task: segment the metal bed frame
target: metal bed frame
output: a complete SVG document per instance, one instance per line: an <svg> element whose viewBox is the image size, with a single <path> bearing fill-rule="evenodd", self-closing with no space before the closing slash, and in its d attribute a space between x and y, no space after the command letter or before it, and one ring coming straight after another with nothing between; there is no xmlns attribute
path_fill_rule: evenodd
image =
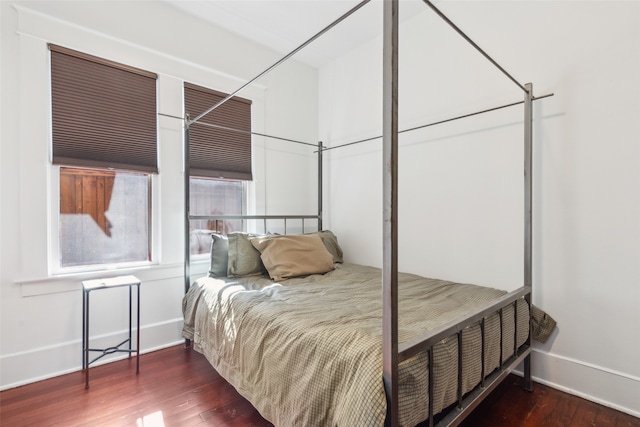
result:
<svg viewBox="0 0 640 427"><path fill-rule="evenodd" d="M393 427L398 426L399 412L398 389L398 364L420 352L427 351L429 363L429 378L433 378L433 346L444 338L456 335L458 340L458 381L457 404L440 419L437 425L457 425L504 379L520 364L524 361L524 388L530 391L532 386L531 371L532 336L530 327L527 342L518 348L514 339L513 355L506 360L500 360L500 367L492 373L485 372L484 349L484 319L491 313L498 312L501 319L504 308L510 305L517 309L517 300L524 298L531 312L532 292L532 136L533 101L551 96L552 94L534 97L532 83L522 85L428 0L422 1L524 92L524 100L503 105L404 130L398 130L398 58L399 0L384 0L383 18L383 135L325 148L321 141L316 144L253 132L251 134L315 147L318 158L318 215L189 215L189 129L194 124L208 125L199 120L230 99L243 89L272 70L362 7L371 0L364 0L281 59L204 112L193 119L186 118L184 131L185 211L185 293L190 288L190 255L189 240L190 220L201 219L220 221L234 219L263 221L266 232L266 220L283 220L292 219L301 220L316 219L318 230L322 230L323 152L329 150L382 138L383 149L383 264L382 268L383 312L382 336L383 376L388 406L386 424ZM459 318L421 336L403 343L398 341L398 134L521 104L524 104L524 275L523 286L486 305L475 310L463 318ZM466 395L462 394L462 332L467 326L480 323L482 342L482 383ZM432 399L429 399L429 427L435 424ZM429 396L433 395L433 382L429 382Z"/></svg>

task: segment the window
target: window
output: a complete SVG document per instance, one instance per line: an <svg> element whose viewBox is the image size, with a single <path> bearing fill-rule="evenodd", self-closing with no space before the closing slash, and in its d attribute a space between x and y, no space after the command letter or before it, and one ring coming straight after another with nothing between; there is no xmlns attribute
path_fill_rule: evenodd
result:
<svg viewBox="0 0 640 427"><path fill-rule="evenodd" d="M190 177L190 203L191 215L242 215L244 206L244 181ZM210 230L222 234L243 229L241 220L228 220L224 221L208 220L190 220L190 230L191 254L209 253L211 243Z"/></svg>
<svg viewBox="0 0 640 427"><path fill-rule="evenodd" d="M145 261L150 261L150 174L110 170L80 169L60 167L60 189L59 242L60 264L61 268L103 264L116 264Z"/></svg>
<svg viewBox="0 0 640 427"><path fill-rule="evenodd" d="M251 158L251 101L235 96L192 125L189 130L190 174L190 215L239 215L243 213L245 196L245 182L252 179ZM211 241L210 230L222 233L242 229L241 220L218 221L210 220L190 220L190 254L205 253L209 251ZM191 84L185 82L184 91L185 112L190 118L194 118L227 97L227 94Z"/></svg>
<svg viewBox="0 0 640 427"><path fill-rule="evenodd" d="M196 176L242 180L252 180L251 131L251 101L235 96L190 126L189 133L190 169L190 176ZM184 90L185 113L193 119L227 97L226 94L191 84L185 83Z"/></svg>
<svg viewBox="0 0 640 427"><path fill-rule="evenodd" d="M52 191L59 194L59 218L54 231L58 254L53 270L69 268L127 263L148 263L151 259L151 189L152 175L158 172L157 153L156 74L53 45L49 45L51 52L51 97L52 131L51 159L55 171L59 171L59 186Z"/></svg>

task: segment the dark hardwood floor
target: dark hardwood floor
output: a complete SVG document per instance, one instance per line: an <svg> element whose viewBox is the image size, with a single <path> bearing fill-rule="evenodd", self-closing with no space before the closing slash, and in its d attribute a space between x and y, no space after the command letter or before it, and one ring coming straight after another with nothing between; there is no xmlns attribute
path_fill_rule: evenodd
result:
<svg viewBox="0 0 640 427"><path fill-rule="evenodd" d="M83 373L78 372L0 392L0 423L1 427L26 426L210 426L272 426L223 379L219 376L202 355L177 346L140 356L140 375L135 375L135 358L129 359L91 368L90 389L85 390ZM466 427L497 426L593 426L640 427L640 419L538 384L534 385L533 394L521 389L521 379L510 375L474 412L464 423Z"/></svg>

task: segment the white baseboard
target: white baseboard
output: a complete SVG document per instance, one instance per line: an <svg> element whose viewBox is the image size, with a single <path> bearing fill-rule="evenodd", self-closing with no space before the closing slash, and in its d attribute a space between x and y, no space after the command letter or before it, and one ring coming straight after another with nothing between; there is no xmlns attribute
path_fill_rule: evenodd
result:
<svg viewBox="0 0 640 427"><path fill-rule="evenodd" d="M4 355L0 357L0 390L8 389L62 375L82 370L82 340L74 340L56 345L36 348L21 352ZM143 326L140 331L140 340L141 354L150 352L182 343L181 332L183 319L179 318L159 323ZM95 348L106 348L123 341L129 332L121 331L115 333L98 337L92 337L91 346ZM115 353L104 357L94 363L91 367L127 358L125 353ZM95 357L100 353L91 353L90 357ZM79 386L82 380L79 376Z"/></svg>
<svg viewBox="0 0 640 427"><path fill-rule="evenodd" d="M559 390L640 418L640 378L620 372L574 359L555 354L533 349L532 356L532 374L534 381ZM522 370L516 371L522 376Z"/></svg>

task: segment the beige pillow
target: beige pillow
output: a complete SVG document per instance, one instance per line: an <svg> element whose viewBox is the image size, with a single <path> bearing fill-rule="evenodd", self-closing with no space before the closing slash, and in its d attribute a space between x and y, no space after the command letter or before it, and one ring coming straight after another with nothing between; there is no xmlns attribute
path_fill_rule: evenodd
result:
<svg viewBox="0 0 640 427"><path fill-rule="evenodd" d="M280 280L292 277L326 273L335 268L332 255L328 251L319 235L313 234L311 235L283 235L253 238L251 240L252 245L260 252L262 261L272 279Z"/></svg>

